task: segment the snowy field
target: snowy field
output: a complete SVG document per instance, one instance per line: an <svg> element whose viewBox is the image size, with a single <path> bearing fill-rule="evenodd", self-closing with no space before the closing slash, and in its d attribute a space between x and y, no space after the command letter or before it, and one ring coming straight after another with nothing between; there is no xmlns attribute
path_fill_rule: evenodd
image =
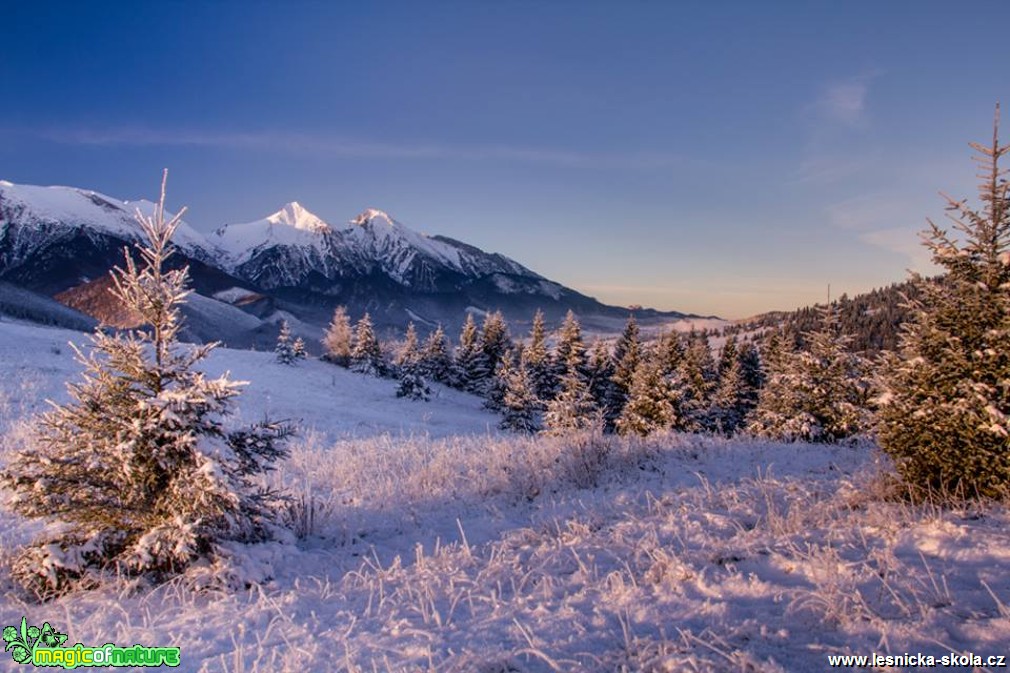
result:
<svg viewBox="0 0 1010 673"><path fill-rule="evenodd" d="M395 382L367 378L315 360L286 368L269 354L219 349L206 368L252 382L238 402L242 418L297 418L302 431L274 479L292 489L297 542L258 547L238 564L244 574L263 581L240 591L195 590L196 574L155 590L133 590L123 582L42 605L21 602L7 575L10 555L36 528L6 512L0 520L0 625L49 622L70 635L69 643L179 646L184 671L474 671L485 673L556 671L828 671L830 655L842 654L1010 655L1010 513L1001 506L949 510L888 500L878 454L871 445L824 447L671 435L631 441L616 438L524 439L502 435L476 398L440 388L428 404L395 399ZM4 461L26 439L26 426L48 398L66 400L63 384L79 372L66 341L85 342L85 335L0 321L0 429ZM3 671L16 668L3 654ZM993 663L974 670L1001 670Z"/></svg>

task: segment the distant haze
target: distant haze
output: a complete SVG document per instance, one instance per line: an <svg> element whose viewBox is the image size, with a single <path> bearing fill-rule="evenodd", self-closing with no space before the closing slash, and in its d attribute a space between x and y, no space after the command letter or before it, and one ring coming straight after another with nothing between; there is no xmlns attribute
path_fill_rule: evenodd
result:
<svg viewBox="0 0 1010 673"><path fill-rule="evenodd" d="M974 197L974 170L967 143L989 139L994 102L1010 103L1005 30L1010 21L1010 2L693 3L516 2L250 3L6 3L1 27L4 102L0 119L0 179L17 183L74 185L125 199L155 199L162 167L170 167L169 206L189 205L188 221L205 234L227 223L255 221L296 200L328 222L344 222L371 206L382 209L417 231L449 236L513 258L531 269L600 300L733 318L821 301L828 291L852 294L905 278L907 268L929 270L917 237L927 217L943 221L941 190L957 198Z"/></svg>

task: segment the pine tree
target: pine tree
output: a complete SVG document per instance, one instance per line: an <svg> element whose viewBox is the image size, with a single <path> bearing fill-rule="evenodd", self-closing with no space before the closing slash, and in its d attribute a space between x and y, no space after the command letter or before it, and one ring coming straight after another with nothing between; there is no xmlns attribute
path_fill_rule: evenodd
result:
<svg viewBox="0 0 1010 673"><path fill-rule="evenodd" d="M291 332L290 327L286 320L282 320L279 333L276 344L275 351L277 362L282 364L289 365L294 364L299 357L296 352ZM304 357L304 345L302 345L302 357Z"/></svg>
<svg viewBox="0 0 1010 673"><path fill-rule="evenodd" d="M375 334L370 315L366 312L355 326L353 343L350 358L350 367L354 371L375 376L384 376L386 369L381 347Z"/></svg>
<svg viewBox="0 0 1010 673"><path fill-rule="evenodd" d="M560 379L574 368L584 380L588 380L585 347L581 332L581 327L573 312L569 310L560 329L554 359L556 376Z"/></svg>
<svg viewBox="0 0 1010 673"><path fill-rule="evenodd" d="M527 360L522 356L517 366L512 368L506 380L506 386L501 405L503 417L498 426L502 429L523 433L537 433L542 427L540 416L540 403L535 394Z"/></svg>
<svg viewBox="0 0 1010 673"><path fill-rule="evenodd" d="M753 344L747 343L738 346L735 337L730 337L720 355L720 376L718 386L714 393L709 413L709 421L713 430L722 434L731 435L742 429L747 417L757 405L760 382L760 362Z"/></svg>
<svg viewBox="0 0 1010 673"><path fill-rule="evenodd" d="M486 315L482 326L480 338L480 348L484 358L484 368L492 375L500 362L513 347L507 325L501 312L495 311Z"/></svg>
<svg viewBox="0 0 1010 673"><path fill-rule="evenodd" d="M612 355L606 343L598 337L591 348L587 366L587 371L589 378L589 386L590 392L597 407L604 410L608 401L612 396L612 379L614 372Z"/></svg>
<svg viewBox="0 0 1010 673"><path fill-rule="evenodd" d="M693 432L703 431L712 429L709 413L710 399L717 384L717 368L708 343L707 337L703 334L692 330L688 337L687 346L684 350L674 378L679 403L677 428ZM679 348L667 345L665 352L661 351L661 356L664 362L660 370L668 366L672 356Z"/></svg>
<svg viewBox="0 0 1010 673"><path fill-rule="evenodd" d="M596 405L590 392L585 371L585 350L582 342L580 326L573 313L569 311L559 337L558 354L564 357L565 368L561 377L560 390L554 398L547 402L544 419L545 433L552 435L566 435L574 432L602 430L602 414Z"/></svg>
<svg viewBox="0 0 1010 673"><path fill-rule="evenodd" d="M485 386L489 373L486 367L486 360L480 346L478 330L472 314L468 313L461 331L460 340L454 359L453 374L454 386L465 391L480 395L484 394Z"/></svg>
<svg viewBox="0 0 1010 673"><path fill-rule="evenodd" d="M538 399L550 399L555 393L558 383L553 362L547 346L547 337L544 316L542 310L537 310L534 316L530 334L530 340L525 350L525 357L533 391Z"/></svg>
<svg viewBox="0 0 1010 673"><path fill-rule="evenodd" d="M452 359L449 353L449 346L442 326L438 325L436 329L430 334L426 340L420 356L420 372L428 379L448 385L452 380Z"/></svg>
<svg viewBox="0 0 1010 673"><path fill-rule="evenodd" d="M638 326L633 315L629 315L624 330L615 345L612 359L613 363L613 372L604 410L607 429L612 430L616 428L616 422L622 412L627 401L634 375L642 357L642 348Z"/></svg>
<svg viewBox="0 0 1010 673"><path fill-rule="evenodd" d="M876 428L880 445L893 459L899 472L909 485L969 496L1005 496L1010 488L1010 188L999 163L1010 147L998 142L999 109L997 105L991 146L971 143L983 172L979 192L982 209L972 209L966 201L947 198L949 215L961 237L955 239L931 221L926 243L936 264L946 271L938 282L930 282L915 274L911 280L919 296L909 300L912 317L900 337L900 352L884 359L882 390Z"/></svg>
<svg viewBox="0 0 1010 673"><path fill-rule="evenodd" d="M326 331L322 342L324 349L323 359L347 368L350 364L352 341L352 332L350 320L344 306L337 306L330 324Z"/></svg>
<svg viewBox="0 0 1010 673"><path fill-rule="evenodd" d="M394 363L397 367L401 368L418 365L421 356L416 329L413 322L409 322L406 331L404 341L397 353Z"/></svg>
<svg viewBox="0 0 1010 673"><path fill-rule="evenodd" d="M416 362L409 362L400 368L398 377L399 385L396 394L397 397L404 397L412 400L427 401L430 399L431 391L424 377L420 372Z"/></svg>
<svg viewBox="0 0 1010 673"><path fill-rule="evenodd" d="M673 402L674 393L667 378L663 376L658 358L646 358L641 360L636 368L629 391L628 400L615 424L618 432L622 434L635 434L644 436L656 431L672 428L676 421L676 410Z"/></svg>
<svg viewBox="0 0 1010 673"><path fill-rule="evenodd" d="M515 369L518 365L518 359L513 351L501 358L493 376L489 379L486 386L484 407L493 411L499 411L503 409L504 398Z"/></svg>
<svg viewBox="0 0 1010 673"><path fill-rule="evenodd" d="M68 384L72 401L43 414L34 445L11 461L1 480L13 493L12 506L18 514L52 524L13 563L13 576L41 597L100 582L104 575L143 577L157 581L181 572L198 559L220 560L228 554L223 545L269 539L276 522L278 494L259 485L258 478L287 453L282 443L291 433L289 426L268 422L232 431L223 423L243 383L223 376L212 380L193 368L217 345L189 346L177 342L182 319L179 308L187 296L188 268L166 271L163 265L172 252L170 240L185 209L165 222L165 182L153 216L136 215L147 242L139 248L140 267L127 252L124 267L113 270L113 295L143 321L141 327L126 333L94 332L91 353L76 352L84 370L82 382Z"/></svg>
<svg viewBox="0 0 1010 673"><path fill-rule="evenodd" d="M835 442L861 432L866 426L866 399L865 362L847 349L852 338L841 333L830 307L824 309L821 329L804 336L808 350L783 351L769 362L768 380L760 394L759 401L748 427L752 434L788 441Z"/></svg>

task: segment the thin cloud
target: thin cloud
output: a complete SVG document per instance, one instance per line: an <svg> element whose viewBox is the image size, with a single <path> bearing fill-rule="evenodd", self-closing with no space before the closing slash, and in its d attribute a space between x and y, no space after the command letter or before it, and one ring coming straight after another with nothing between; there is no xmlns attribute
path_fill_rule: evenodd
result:
<svg viewBox="0 0 1010 673"><path fill-rule="evenodd" d="M863 80L830 84L815 103L815 108L825 120L849 126L859 126L865 121L866 113L866 102L869 90L868 82Z"/></svg>
<svg viewBox="0 0 1010 673"><path fill-rule="evenodd" d="M484 145L463 146L434 143L399 144L364 141L321 135L267 131L259 132L228 132L133 128L77 128L73 129L46 129L31 133L54 143L79 145L146 147L185 147L272 152L296 155L324 156L334 158L503 160L589 168L657 168L683 163L682 156L650 152L604 153L581 152L535 147Z"/></svg>

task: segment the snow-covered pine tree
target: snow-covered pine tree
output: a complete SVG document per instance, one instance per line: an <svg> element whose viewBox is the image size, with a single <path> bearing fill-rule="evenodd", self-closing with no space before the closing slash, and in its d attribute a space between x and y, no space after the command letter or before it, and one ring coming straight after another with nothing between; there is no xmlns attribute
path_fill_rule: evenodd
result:
<svg viewBox="0 0 1010 673"><path fill-rule="evenodd" d="M506 386L501 405L503 417L499 424L500 429L523 433L536 433L541 429L542 425L540 410L542 405L536 396L524 351L517 366L512 368L506 380Z"/></svg>
<svg viewBox="0 0 1010 673"><path fill-rule="evenodd" d="M528 370L534 392L537 398L543 400L550 399L555 394L558 384L554 366L547 344L547 336L543 311L538 309L534 316L530 333L530 339L525 350L525 357Z"/></svg>
<svg viewBox="0 0 1010 673"><path fill-rule="evenodd" d="M354 371L375 376L383 376L386 372L385 362L383 358L381 347L375 333L370 316L367 311L355 325L353 342L350 357L350 368Z"/></svg>
<svg viewBox="0 0 1010 673"><path fill-rule="evenodd" d="M565 376L573 367L588 382L586 349L581 332L581 326L573 311L569 309L560 329L555 349L554 362L556 375L559 380Z"/></svg>
<svg viewBox="0 0 1010 673"><path fill-rule="evenodd" d="M660 363L656 357L644 357L640 361L635 371L631 384L627 401L615 425L619 434L635 434L644 436L656 431L672 428L676 422L676 409L673 401L674 394L669 381L662 372Z"/></svg>
<svg viewBox="0 0 1010 673"><path fill-rule="evenodd" d="M608 396L604 409L606 428L611 431L616 428L616 422L624 408L627 401L634 375L641 359L642 349L639 328L633 314L629 316L624 329L620 337L616 341L612 357L613 372Z"/></svg>
<svg viewBox="0 0 1010 673"><path fill-rule="evenodd" d="M1010 149L998 141L999 106L997 106L991 145L971 143L983 172L979 190L981 209L970 208L966 200L947 199L949 215L961 237L954 238L931 221L925 242L935 263L946 271L940 279L931 281L914 274L912 281L919 297L909 300L913 319L904 326L899 351L884 360L881 380L882 392L876 425L879 444L893 459L900 474L910 486L965 496L1005 497L1010 491L1010 188L999 162Z"/></svg>
<svg viewBox="0 0 1010 673"><path fill-rule="evenodd" d="M296 353L290 327L286 320L282 320L275 348L275 354L278 363L289 365L293 364L299 359ZM304 354L304 344L302 350Z"/></svg>
<svg viewBox="0 0 1010 673"><path fill-rule="evenodd" d="M416 361L413 361L403 364L399 369L398 380L400 382L395 396L415 400L426 401L430 399L431 392L430 388L421 372Z"/></svg>
<svg viewBox="0 0 1010 673"><path fill-rule="evenodd" d="M139 247L139 266L127 251L124 269L114 269L112 294L142 320L142 326L123 334L96 330L89 355L76 351L84 370L82 382L67 384L72 401L41 416L34 446L12 459L0 479L13 493L12 506L18 514L50 523L43 534L14 560L12 574L41 598L97 583L105 576L143 577L156 582L182 572L197 559L222 559L229 544L270 539L279 509L278 494L262 486L258 478L287 453L282 442L293 432L284 424L268 422L233 430L223 423L243 383L223 376L212 380L193 368L217 345L188 346L177 342L182 319L179 308L187 296L188 269L165 270L164 263L171 253L170 240L184 211L165 221L165 181L153 216L136 215L147 242Z"/></svg>
<svg viewBox="0 0 1010 673"><path fill-rule="evenodd" d="M486 314L482 327L480 337L480 348L484 356L485 366L491 378L499 363L514 346L509 335L508 328L503 315L499 310Z"/></svg>
<svg viewBox="0 0 1010 673"><path fill-rule="evenodd" d="M506 391L515 369L518 365L518 353L513 350L508 352L500 359L493 376L488 380L485 391L484 407L493 411L502 411Z"/></svg>
<svg viewBox="0 0 1010 673"><path fill-rule="evenodd" d="M404 341L401 345L395 357L394 364L399 368L410 366L417 367L421 357L416 329L412 321L408 323L405 335Z"/></svg>
<svg viewBox="0 0 1010 673"><path fill-rule="evenodd" d="M656 349L656 354L660 367L661 372L668 377L674 377L680 369L685 356L685 348L683 340L677 332L671 329L665 332L660 336Z"/></svg>
<svg viewBox="0 0 1010 673"><path fill-rule="evenodd" d="M471 313L468 313L461 331L460 340L454 357L453 376L454 386L462 390L483 396L486 382L490 375L487 369L485 356L481 349L478 329Z"/></svg>
<svg viewBox="0 0 1010 673"><path fill-rule="evenodd" d="M767 383L761 391L758 404L750 419L748 431L756 435L787 441L835 442L861 432L867 425L866 399L867 395L866 364L861 358L847 349L852 338L841 333L830 306L824 310L821 329L804 336L808 348L800 351L784 351L769 362Z"/></svg>
<svg viewBox="0 0 1010 673"><path fill-rule="evenodd" d="M733 435L743 427L746 418L756 405L758 392L760 367L756 350L751 343L738 344L735 336L731 336L721 351L719 364L720 374L718 385L714 393L709 412L709 420L712 430L722 434Z"/></svg>
<svg viewBox="0 0 1010 673"><path fill-rule="evenodd" d="M445 384L451 383L452 378L452 359L449 352L449 345L442 326L439 324L435 330L429 334L421 351L420 360L420 370L423 376L431 380Z"/></svg>
<svg viewBox="0 0 1010 673"><path fill-rule="evenodd" d="M614 366L610 349L602 339L596 338L590 351L587 366L587 370L589 377L589 388L595 404L599 409L604 410L608 401L612 396L612 379L614 372Z"/></svg>
<svg viewBox="0 0 1010 673"><path fill-rule="evenodd" d="M705 334L692 330L687 339L687 345L684 350L674 378L678 400L678 411L677 428L692 432L711 430L711 420L708 413L712 395L717 384L717 368ZM661 344L661 356L667 363L679 349L672 345ZM666 368L661 364L661 370Z"/></svg>
<svg viewBox="0 0 1010 673"><path fill-rule="evenodd" d="M292 345L295 359L300 360L307 358L307 352L304 340L300 337L296 337Z"/></svg>
<svg viewBox="0 0 1010 673"><path fill-rule="evenodd" d="M324 349L323 359L347 368L350 364L352 341L352 330L350 320L344 306L337 306L332 319L324 335L322 342Z"/></svg>
<svg viewBox="0 0 1010 673"><path fill-rule="evenodd" d="M590 392L585 372L585 350L581 336L581 328L573 313L569 310L559 338L558 353L565 357L565 369L561 377L560 390L554 398L547 402L544 418L544 433L552 435L564 435L576 432L602 430L602 413L596 405Z"/></svg>

